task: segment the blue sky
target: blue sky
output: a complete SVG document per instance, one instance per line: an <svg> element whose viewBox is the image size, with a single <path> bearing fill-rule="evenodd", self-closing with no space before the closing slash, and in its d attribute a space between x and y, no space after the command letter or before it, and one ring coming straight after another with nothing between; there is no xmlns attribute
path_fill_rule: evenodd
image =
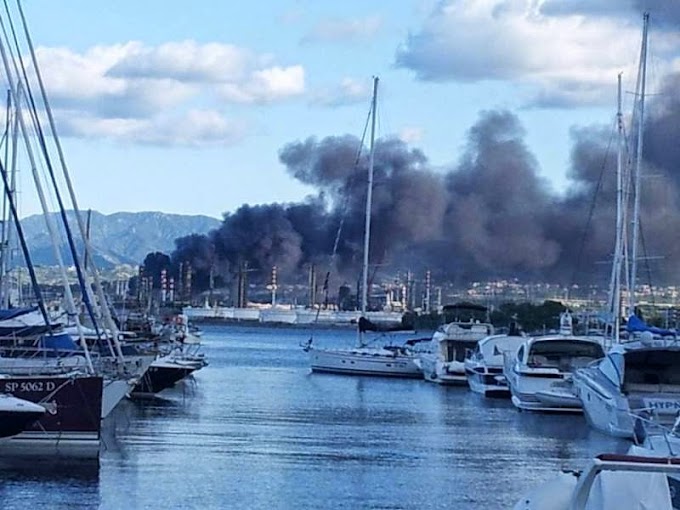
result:
<svg viewBox="0 0 680 510"><path fill-rule="evenodd" d="M652 9L652 82L680 68L680 37L676 29L680 11L672 2L635 0L352 0L340 2L297 0L239 2L158 0L101 2L78 0L29 0L23 5L81 206L105 213L148 210L219 217L244 203L297 202L316 190L295 181L277 158L283 145L312 136L361 135L370 99L371 76L381 76L378 136L397 136L425 152L432 167L444 171L456 164L465 143L465 135L483 110L502 108L517 113L526 131L526 143L539 162L540 172L559 190L567 187L571 127L610 122L614 113L616 73L623 71L627 90L632 90L640 38L641 14L646 7ZM26 215L40 211L26 172L22 170L21 214Z"/></svg>

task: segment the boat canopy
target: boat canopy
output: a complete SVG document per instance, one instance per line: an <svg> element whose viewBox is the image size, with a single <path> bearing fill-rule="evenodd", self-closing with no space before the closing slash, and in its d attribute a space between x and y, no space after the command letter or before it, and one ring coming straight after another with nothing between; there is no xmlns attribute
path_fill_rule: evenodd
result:
<svg viewBox="0 0 680 510"><path fill-rule="evenodd" d="M22 307L20 308L0 309L0 321L12 319L19 317L28 313L34 312L38 310L38 307Z"/></svg>
<svg viewBox="0 0 680 510"><path fill-rule="evenodd" d="M635 315L631 315L628 319L626 327L627 331L632 333L635 332L649 332L662 336L676 336L676 331L674 330L666 329L647 325L642 319Z"/></svg>
<svg viewBox="0 0 680 510"><path fill-rule="evenodd" d="M59 333L57 334L50 334L42 336L40 343L42 348L61 351L73 351L80 350L69 333Z"/></svg>

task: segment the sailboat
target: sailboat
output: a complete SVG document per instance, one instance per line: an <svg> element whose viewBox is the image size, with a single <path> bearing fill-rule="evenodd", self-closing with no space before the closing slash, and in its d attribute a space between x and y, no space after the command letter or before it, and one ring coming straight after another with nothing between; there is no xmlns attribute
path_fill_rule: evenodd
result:
<svg viewBox="0 0 680 510"><path fill-rule="evenodd" d="M634 299L637 237L639 227L640 173L642 150L648 22L650 17L645 13L639 74L639 103L637 129L636 171L634 191L632 256L630 278L628 282L629 300L628 306L632 314L627 321L628 339L623 343L619 337L621 287L620 283L621 263L624 253L622 240L624 236L624 201L622 195L622 146L621 79L619 75L618 125L619 135L619 154L617 160L617 233L610 299L610 313L612 317L612 348L599 363L578 371L574 377L574 385L582 403L585 416L592 427L610 435L632 439L635 434L636 424L651 421L661 425L672 425L680 409L680 347L675 332L647 326L635 313L635 303Z"/></svg>
<svg viewBox="0 0 680 510"><path fill-rule="evenodd" d="M422 378L422 372L416 364L414 355L407 346L374 346L366 344L365 338L368 322L365 318L368 304L368 269L371 214L375 145L375 133L377 98L379 78L374 76L371 109L371 128L364 238L361 294L361 317L359 321L358 339L356 347L350 348L318 348L310 343L304 347L309 354L312 372L334 373L341 374L383 376Z"/></svg>

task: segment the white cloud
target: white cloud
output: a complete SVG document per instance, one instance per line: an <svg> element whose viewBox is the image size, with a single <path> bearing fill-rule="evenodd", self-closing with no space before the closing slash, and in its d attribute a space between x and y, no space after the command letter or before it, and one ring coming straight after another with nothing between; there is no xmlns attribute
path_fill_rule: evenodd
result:
<svg viewBox="0 0 680 510"><path fill-rule="evenodd" d="M244 103L267 103L301 95L305 91L304 68L298 65L284 68L276 66L256 71L246 80L241 83L226 83L220 89L221 95L229 101Z"/></svg>
<svg viewBox="0 0 680 510"><path fill-rule="evenodd" d="M207 110L190 110L179 115L162 116L151 119L124 119L120 118L110 119L79 115L62 115L59 121L64 135L85 138L102 138L142 144L161 145L198 146L209 145L230 145L241 139L245 133L245 126L231 122L218 112Z"/></svg>
<svg viewBox="0 0 680 510"><path fill-rule="evenodd" d="M168 78L185 82L208 82L239 81L246 77L251 69L256 69L269 63L272 57L265 55L258 55L247 49L228 44L213 43L201 44L190 40L178 42L172 42L153 47L144 46L139 43L130 43L128 52L119 59L107 72L110 76L129 78Z"/></svg>
<svg viewBox="0 0 680 510"><path fill-rule="evenodd" d="M422 140L423 134L424 132L422 128L409 126L403 128L399 131L398 138L407 144L411 144L416 143Z"/></svg>
<svg viewBox="0 0 680 510"><path fill-rule="evenodd" d="M383 24L383 19L379 16L370 16L370 17L350 19L343 19L337 18L320 20L303 38L303 42L341 42L365 40L374 36L381 28Z"/></svg>
<svg viewBox="0 0 680 510"><path fill-rule="evenodd" d="M221 126L218 117L205 113L220 111L231 103L268 103L280 101L302 94L305 90L305 74L302 65L283 66L276 63L272 55L260 54L228 44L199 44L193 41L181 41L149 47L138 42L94 47L80 54L65 48L38 48L37 55L50 100L54 108L62 113L61 118L68 117L72 135L117 137L127 140L160 143L164 140L185 144L190 142L163 124L169 118L185 118L194 129L185 130L185 134L197 137L196 143L212 142L220 143L233 137L229 127ZM156 130L165 127L163 134ZM144 129L155 130L145 134Z"/></svg>
<svg viewBox="0 0 680 510"><path fill-rule="evenodd" d="M344 106L369 101L371 94L372 80L359 80L345 76L341 81L339 85L320 89L313 94L311 102L313 104L330 107Z"/></svg>
<svg viewBox="0 0 680 510"><path fill-rule="evenodd" d="M604 101L611 103L611 87L620 71L631 77L635 72L642 22L629 5L630 16L626 18L617 13L610 16L588 16L573 9L552 16L542 10L543 2L532 0L448 0L440 3L431 14L419 32L411 35L397 51L396 65L413 70L422 80L472 82L491 80L512 82L525 90L528 103L546 105L598 104ZM680 38L676 32L653 33L658 60L657 65L660 71L666 71L670 54L680 51Z"/></svg>

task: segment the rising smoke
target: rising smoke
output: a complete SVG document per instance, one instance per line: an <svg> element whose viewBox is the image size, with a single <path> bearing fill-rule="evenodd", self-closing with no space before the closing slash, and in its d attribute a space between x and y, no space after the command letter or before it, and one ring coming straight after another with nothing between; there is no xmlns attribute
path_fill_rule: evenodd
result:
<svg viewBox="0 0 680 510"><path fill-rule="evenodd" d="M484 111L468 132L466 148L458 163L444 172L432 170L424 153L395 138L377 140L375 155L375 180L372 216L371 262L385 276L408 270L418 274L430 269L437 278L461 282L491 278L516 278L565 284L606 281L614 241L616 145L614 126L596 126L573 129L569 188L557 194L540 175L537 162L525 142L525 132L517 116L507 111ZM303 278L309 263L331 268L338 276L355 282L361 264L368 157L358 138L346 136L290 142L280 150L279 157L292 177L317 188L318 194L295 204L245 205L224 217L222 226L208 235L178 239L174 260L193 260L194 267L215 266L222 275L232 274L246 261L255 278L266 282L273 264L288 278ZM650 105L645 134L644 191L642 198L643 254L664 257L649 265L656 284L676 280L679 272L674 262L680 254L680 204L677 197L680 184L680 145L677 141L680 122L680 76L669 77L663 91ZM336 255L331 256L339 224L343 224Z"/></svg>

